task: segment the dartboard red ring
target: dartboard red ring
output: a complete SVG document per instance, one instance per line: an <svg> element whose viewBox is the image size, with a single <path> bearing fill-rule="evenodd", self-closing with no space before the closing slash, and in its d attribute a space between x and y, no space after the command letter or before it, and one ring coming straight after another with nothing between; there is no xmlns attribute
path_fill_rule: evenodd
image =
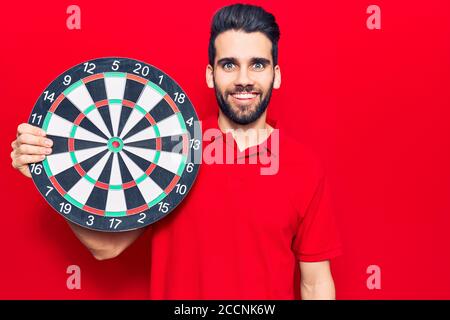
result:
<svg viewBox="0 0 450 320"><path fill-rule="evenodd" d="M57 212L72 222L89 229L114 232L131 230L143 227L155 222L166 216L185 198L195 181L199 168L202 148L201 129L196 112L187 95L177 83L166 74L152 65L129 58L110 57L86 61L68 70L55 79L43 92L34 106L28 122L45 130L49 138L53 140L52 154L43 161L29 166L33 181L44 198Z"/></svg>

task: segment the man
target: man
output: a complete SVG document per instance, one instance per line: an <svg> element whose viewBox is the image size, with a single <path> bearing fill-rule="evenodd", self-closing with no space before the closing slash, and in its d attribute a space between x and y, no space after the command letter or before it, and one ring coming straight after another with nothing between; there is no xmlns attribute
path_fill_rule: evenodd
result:
<svg viewBox="0 0 450 320"><path fill-rule="evenodd" d="M186 199L167 217L152 225L150 299L294 299L300 288L302 299L335 299L335 292L329 260L341 253L341 245L329 205L328 190L323 171L312 153L303 146L276 129L265 120L272 90L280 88L281 74L278 59L279 28L273 15L256 6L236 4L220 9L213 18L209 48L209 63L206 70L206 81L209 88L214 88L219 106L218 115L203 121L203 129L217 129L218 134L204 144L205 150L219 144L237 160L241 157L249 159L263 155L279 163L279 168L273 174L261 175L262 163L203 164L193 187ZM18 137L12 144L13 166L30 178L27 163L42 161L51 151L51 144L41 129L22 123L18 128ZM103 233L82 228L69 222L70 228L98 260L114 258L136 240L144 230L138 230L121 233ZM300 268L301 282L295 284L295 274Z"/></svg>

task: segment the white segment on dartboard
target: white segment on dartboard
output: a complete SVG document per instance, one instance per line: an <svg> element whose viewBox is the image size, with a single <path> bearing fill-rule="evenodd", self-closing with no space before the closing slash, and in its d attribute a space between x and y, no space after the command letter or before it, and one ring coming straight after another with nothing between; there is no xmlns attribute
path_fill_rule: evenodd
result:
<svg viewBox="0 0 450 320"><path fill-rule="evenodd" d="M160 155L157 165L175 174L176 175L183 158L181 154L163 151L159 151ZM137 147L125 146L124 149L147 160L151 161L153 158L156 151L149 149Z"/></svg>
<svg viewBox="0 0 450 320"><path fill-rule="evenodd" d="M110 76L106 73L104 78L107 97L108 100L114 99L123 100L125 89L126 81L126 77L122 77ZM109 103L109 109L113 131L113 135L116 136L118 135L118 131L122 109L122 104L118 103Z"/></svg>
<svg viewBox="0 0 450 320"><path fill-rule="evenodd" d="M48 135L52 135L66 138L70 137L71 132L74 124L67 120L55 114L52 114L46 131ZM78 127L75 134L74 138L88 141L103 142L107 143L107 140L81 127Z"/></svg>
<svg viewBox="0 0 450 320"><path fill-rule="evenodd" d="M148 160L146 161L152 162L156 154L156 151L151 149L141 148L129 146L124 145L123 149L132 153L142 158Z"/></svg>
<svg viewBox="0 0 450 320"><path fill-rule="evenodd" d="M181 135L181 134L185 133L179 122L177 114L173 114L157 123L158 129L161 137ZM153 127L148 127L127 138L124 142L127 143L145 140L151 139L156 137Z"/></svg>
<svg viewBox="0 0 450 320"><path fill-rule="evenodd" d="M146 203L149 203L158 197L163 191L148 175L144 180L140 182L137 186ZM139 166L124 153L121 153L122 157L128 169L134 180L136 180L146 174Z"/></svg>
<svg viewBox="0 0 450 320"><path fill-rule="evenodd" d="M110 211L114 212L121 211L126 211L127 209L125 196L123 188L119 190L113 189L108 190L107 200L106 204L105 211ZM110 180L109 185L122 185L122 180L117 153L113 153L113 160L112 164Z"/></svg>
<svg viewBox="0 0 450 320"><path fill-rule="evenodd" d="M171 173L177 174L179 168L181 164L183 157L181 154L177 153L162 151L160 151L160 156L158 162L158 166L162 167L167 170L173 172Z"/></svg>
<svg viewBox="0 0 450 320"><path fill-rule="evenodd" d="M147 113L155 107L163 98L161 94L154 89L148 85L145 85L143 90L136 104L143 108ZM125 136L144 116L143 114L136 110L134 107L121 133L121 138Z"/></svg>
<svg viewBox="0 0 450 320"><path fill-rule="evenodd" d="M80 179L68 192L69 195L76 200L84 205L88 199L95 185L84 178L80 178ZM110 156L110 152L107 152L87 173L92 179L97 180L100 176Z"/></svg>
<svg viewBox="0 0 450 320"><path fill-rule="evenodd" d="M80 163L94 156L99 153L104 151L107 150L107 146L103 146L79 150L75 150L74 153L78 163Z"/></svg>
<svg viewBox="0 0 450 320"><path fill-rule="evenodd" d="M69 152L64 152L66 153L52 154L47 156L46 159L50 168L52 175L56 175L65 170L73 166L72 160Z"/></svg>
<svg viewBox="0 0 450 320"><path fill-rule="evenodd" d="M64 171L69 168L74 166L69 152L65 152L63 153L55 154L51 154L46 157L48 163L51 171L53 175L57 175L59 173ZM105 145L100 147L90 148L78 151L74 151L76 156L79 163L105 150L106 149Z"/></svg>
<svg viewBox="0 0 450 320"><path fill-rule="evenodd" d="M67 94L67 98L78 108L80 112L84 112L87 108L93 105L94 103L84 83L82 84ZM110 136L109 132L106 125L97 108L95 108L90 112L86 116L94 125L108 137Z"/></svg>
<svg viewBox="0 0 450 320"><path fill-rule="evenodd" d="M180 135L184 133L186 133L185 132L181 126L177 114L173 114L157 123L158 129L161 137L172 136Z"/></svg>
<svg viewBox="0 0 450 320"><path fill-rule="evenodd" d="M149 126L151 127L146 127L146 128L140 131L128 138L124 140L124 143L128 143L156 138L156 134L154 129L153 126Z"/></svg>

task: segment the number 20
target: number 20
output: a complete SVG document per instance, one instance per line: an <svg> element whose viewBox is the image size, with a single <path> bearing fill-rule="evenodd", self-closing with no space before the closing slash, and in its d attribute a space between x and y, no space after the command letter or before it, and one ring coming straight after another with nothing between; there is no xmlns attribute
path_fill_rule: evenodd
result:
<svg viewBox="0 0 450 320"><path fill-rule="evenodd" d="M149 70L150 71L148 66L143 66L139 63L137 63L135 64L136 68L132 71L135 72L133 73L140 74L145 77L146 76L149 74Z"/></svg>

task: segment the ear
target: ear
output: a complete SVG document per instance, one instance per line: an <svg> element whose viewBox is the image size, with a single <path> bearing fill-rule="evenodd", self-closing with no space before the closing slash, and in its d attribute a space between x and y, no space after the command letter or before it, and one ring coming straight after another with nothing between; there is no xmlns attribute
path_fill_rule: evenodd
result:
<svg viewBox="0 0 450 320"><path fill-rule="evenodd" d="M208 88L214 88L213 70L213 68L209 63L206 68L206 81Z"/></svg>
<svg viewBox="0 0 450 320"><path fill-rule="evenodd" d="M273 88L275 89L279 89L281 85L281 71L279 65L276 65L274 68L275 75L274 76Z"/></svg>

